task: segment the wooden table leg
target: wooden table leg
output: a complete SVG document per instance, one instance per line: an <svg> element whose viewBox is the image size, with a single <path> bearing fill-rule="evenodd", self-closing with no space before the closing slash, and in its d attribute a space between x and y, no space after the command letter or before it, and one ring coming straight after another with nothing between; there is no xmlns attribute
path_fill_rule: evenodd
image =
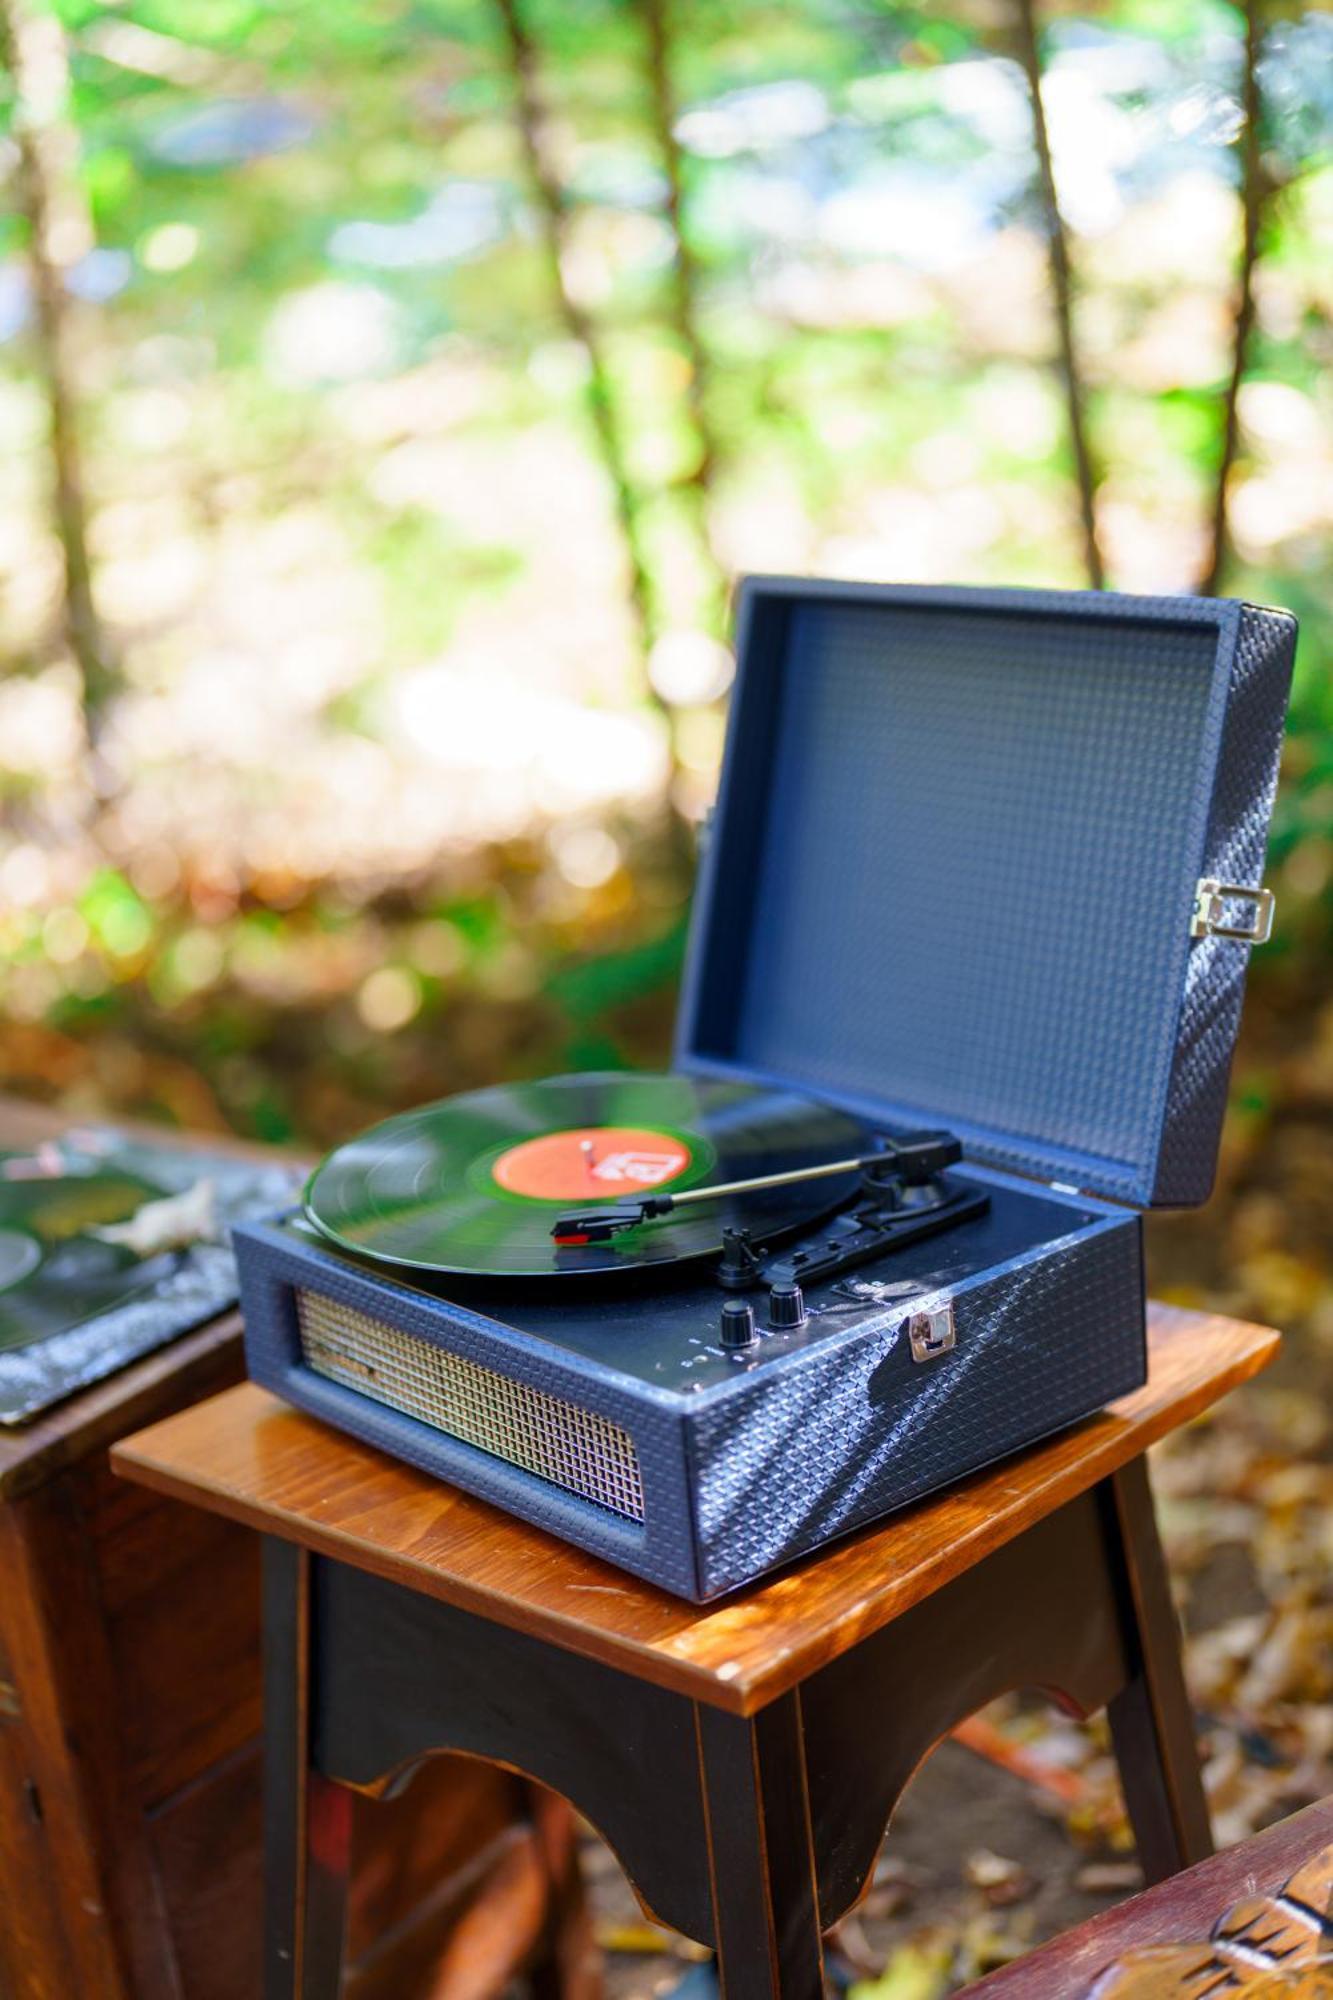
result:
<svg viewBox="0 0 1333 2000"><path fill-rule="evenodd" d="M1157 1880L1211 1852L1208 1821L1181 1667L1177 1630L1143 1462L1139 1459L1102 1486L1073 1499L814 1676L801 1689L823 1921L835 1922L867 1887L879 1845L898 1798L921 1761L954 1725L1000 1694L1015 1688L1045 1689L1078 1713L1108 1710L1130 1815L1147 1880Z"/></svg>
<svg viewBox="0 0 1333 2000"><path fill-rule="evenodd" d="M547 1916L543 1942L527 1973L532 2000L602 2000L601 1953L594 1935L591 1913L583 1891L576 1821L563 1798L540 1785L527 1785L534 1830L542 1860L546 1884Z"/></svg>
<svg viewBox="0 0 1333 2000"><path fill-rule="evenodd" d="M1146 1882L1153 1883L1208 1857L1214 1850L1191 1713L1183 1676L1179 1629L1157 1527L1145 1460L1140 1456L1111 1477L1102 1490L1108 1517L1107 1535L1122 1573L1123 1611L1130 1679L1108 1705L1108 1716L1127 1806Z"/></svg>
<svg viewBox="0 0 1333 2000"><path fill-rule="evenodd" d="M309 1598L312 1701L306 1729L311 1767L346 1787L377 1797L397 1793L432 1754L453 1750L500 1764L565 1797L595 1825L619 1860L650 1914L706 1944L714 1941L697 1726L693 1701L574 1653L322 1557L311 1560ZM579 1920L575 1911L556 1952L557 1966L571 1969L562 2000L583 2000L595 1986L581 1963ZM272 1802L288 1827L299 1824L287 1791L275 1782ZM323 2000L323 1988L288 1988L276 1992ZM295 1904L299 1889L288 1866L286 1893Z"/></svg>
<svg viewBox="0 0 1333 2000"><path fill-rule="evenodd" d="M135 1991L170 1992L173 1968L167 1939L150 1914L154 1883L141 1820L122 1782L111 1669L86 1539L65 1484L0 1506L0 1992L6 2000L46 2000L54 1994L95 1994L108 2000L130 2000Z"/></svg>
<svg viewBox="0 0 1333 2000"><path fill-rule="evenodd" d="M747 1720L704 1706L696 1707L701 1776L705 1806L708 1863L722 2000L818 2000L823 1991L822 1951L812 1830L799 1694L794 1691Z"/></svg>
<svg viewBox="0 0 1333 2000"><path fill-rule="evenodd" d="M311 1768L309 1698L310 1610L310 1557L304 1550L270 1538L264 1546L264 1688L265 1710L264 1805L264 2000L339 2000L345 1941L352 1795Z"/></svg>

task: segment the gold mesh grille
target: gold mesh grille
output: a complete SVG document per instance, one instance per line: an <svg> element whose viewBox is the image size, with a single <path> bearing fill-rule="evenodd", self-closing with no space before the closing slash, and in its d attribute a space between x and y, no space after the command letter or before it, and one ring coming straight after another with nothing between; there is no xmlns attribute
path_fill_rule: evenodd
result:
<svg viewBox="0 0 1333 2000"><path fill-rule="evenodd" d="M296 1298L303 1356L310 1369L626 1518L642 1523L644 1508L640 1469L633 1439L622 1427L573 1403L530 1386L318 1294L298 1288Z"/></svg>

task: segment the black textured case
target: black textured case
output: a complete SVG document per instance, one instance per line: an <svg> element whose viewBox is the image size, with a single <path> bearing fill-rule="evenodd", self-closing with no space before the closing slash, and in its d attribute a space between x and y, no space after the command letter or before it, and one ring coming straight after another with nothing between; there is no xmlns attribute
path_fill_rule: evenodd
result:
<svg viewBox="0 0 1333 2000"><path fill-rule="evenodd" d="M390 1452L682 1596L707 1600L1090 1413L1144 1379L1144 1328L1140 1217L1105 1205L1044 1192L1039 1199L1000 1174L977 1168L970 1175L991 1190L993 1217L863 1268L864 1277L915 1281L903 1297L762 1341L758 1353L737 1363L713 1349L722 1294L705 1281L699 1287L697 1344L664 1326L661 1369L621 1366L625 1316L634 1315L637 1333L656 1306L634 1297L562 1307L427 1296L341 1258L300 1227L249 1225L236 1232L250 1374L289 1400ZM567 1452L541 1475L378 1400L382 1388L357 1375L334 1381L312 1369L300 1322L301 1301L314 1295L437 1354L446 1379L464 1364L463 1395L476 1396L479 1369L538 1394L549 1422L566 1412ZM594 1503L561 1483L582 1471L589 1447L567 1420L574 1412L615 1426L631 1443L643 1500L638 1519ZM968 1252L1013 1206L1044 1210L1024 1231L1024 1247L997 1265ZM946 1304L953 1315L955 1348L925 1362L913 1358L908 1319ZM807 1294L815 1310L830 1301L826 1286Z"/></svg>
<svg viewBox="0 0 1333 2000"><path fill-rule="evenodd" d="M558 1285L551 1300L496 1285L429 1295L337 1255L298 1224L237 1231L249 1366L256 1380L354 1434L688 1598L710 1599L1087 1415L1144 1380L1141 1206L1202 1200L1211 1184L1248 952L1244 941L1193 933L1199 881L1259 887L1296 628L1287 614L1213 600L915 589L758 578L742 588L735 690L718 808L695 899L675 1062L689 1072L807 1091L890 1131L948 1124L965 1140L969 1176L990 1189L990 1213L864 1271L901 1292L848 1314L816 1287L811 1321L736 1359L717 1344L720 1292L703 1278L612 1299ZM935 1314L950 1338L917 1349L912 1321Z"/></svg>
<svg viewBox="0 0 1333 2000"><path fill-rule="evenodd" d="M757 578L742 587L737 681L718 805L696 895L677 1039L678 1066L698 1072L805 1089L893 1126L948 1123L977 1159L1142 1206L1201 1202L1210 1190L1248 957L1243 942L1190 936L1199 880L1259 887L1296 634L1291 616L1223 600L1012 591L939 590Z"/></svg>

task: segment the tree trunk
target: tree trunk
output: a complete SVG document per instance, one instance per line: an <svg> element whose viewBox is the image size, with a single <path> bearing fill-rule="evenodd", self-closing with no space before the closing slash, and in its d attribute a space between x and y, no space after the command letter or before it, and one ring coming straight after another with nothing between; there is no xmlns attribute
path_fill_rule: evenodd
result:
<svg viewBox="0 0 1333 2000"><path fill-rule="evenodd" d="M628 472L600 341L592 320L570 288L564 266L567 231L567 207L562 181L551 153L537 79L537 54L516 0L494 0L508 44L517 115L526 164L537 203L554 294L567 334L582 349L588 366L589 404L605 470L610 481L629 566L630 594L641 644L645 652L655 631L654 596L647 560L641 542L636 495Z"/></svg>
<svg viewBox="0 0 1333 2000"><path fill-rule="evenodd" d="M1229 491L1238 442L1238 396L1245 375L1255 315L1254 280L1268 191L1262 160L1260 92L1258 70L1262 36L1258 0L1245 0L1246 26L1242 96L1245 121L1237 142L1240 157L1243 228L1233 325L1232 362L1223 404L1221 449L1214 491L1209 549L1197 587L1199 595L1215 594L1230 554Z"/></svg>
<svg viewBox="0 0 1333 2000"><path fill-rule="evenodd" d="M658 627L656 595L641 531L638 502L628 470L598 330L569 285L564 264L568 218L565 191L551 148L538 82L537 52L520 10L520 0L495 0L508 48L518 122L526 164L536 198L555 299L566 331L587 357L589 404L605 470L610 480L628 564L629 594L643 667L644 695L665 721L670 768L674 780L680 770L676 711L654 689L646 666ZM676 805L674 783L668 795L669 846L682 872L688 873L694 862L685 822Z"/></svg>
<svg viewBox="0 0 1333 2000"><path fill-rule="evenodd" d="M1079 365L1073 325L1073 287L1066 233L1059 205L1041 89L1041 65L1035 0L1015 0L1015 18L1020 59L1027 79L1045 225L1050 276L1059 343L1060 371L1064 387L1069 435L1077 483L1085 565L1090 585L1097 590L1104 586L1105 570L1096 523L1096 491L1099 483L1087 437L1086 396Z"/></svg>
<svg viewBox="0 0 1333 2000"><path fill-rule="evenodd" d="M666 184L665 208L674 244L668 312L672 330L689 367L687 402L699 452L692 471L676 483L690 503L695 530L711 575L702 622L720 625L724 619L728 584L727 566L720 560L711 533L708 502L720 451L710 408L710 360L699 326L700 269L686 229L684 179L681 150L675 132L678 110L671 70L672 36L670 0L636 0L645 35L652 125Z"/></svg>
<svg viewBox="0 0 1333 2000"><path fill-rule="evenodd" d="M654 134L666 181L666 209L674 246L671 304L672 329L690 365L688 401L701 452L691 481L704 493L708 492L717 458L717 449L708 407L709 361L698 327L699 268L684 225L684 197L681 153L675 132L677 108L671 74L671 37L668 0L637 0L645 32Z"/></svg>
<svg viewBox="0 0 1333 2000"><path fill-rule="evenodd" d="M81 475L74 307L65 285L65 273L92 245L91 223L77 180L77 139L68 117L68 67L62 29L53 14L35 12L25 0L0 0L0 55L12 78L19 203L27 228L27 264L33 301L37 363L48 407L53 520L63 559L65 628L69 647L81 671L89 741L95 744L102 712L117 682L109 645L96 609L88 545L86 499Z"/></svg>

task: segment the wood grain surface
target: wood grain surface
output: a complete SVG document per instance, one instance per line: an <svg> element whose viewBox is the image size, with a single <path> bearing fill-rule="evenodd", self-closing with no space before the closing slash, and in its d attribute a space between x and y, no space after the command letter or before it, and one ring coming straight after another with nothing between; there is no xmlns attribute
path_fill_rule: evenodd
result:
<svg viewBox="0 0 1333 2000"><path fill-rule="evenodd" d="M1270 1329L1181 1309L1153 1307L1150 1316L1150 1378L1145 1387L1083 1424L713 1606L690 1606L293 1410L250 1383L145 1429L114 1448L113 1465L124 1476L628 1671L734 1713L751 1714L1046 1515L1122 1466L1268 1364L1280 1338Z"/></svg>
<svg viewBox="0 0 1333 2000"><path fill-rule="evenodd" d="M1333 1801L1331 1797L1080 1925L964 1990L957 2000L1125 2000L1204 2000L1280 1993L1294 2000L1333 1996ZM1298 1907L1285 1909L1275 1900L1285 1893ZM1297 1973L1317 1983L1297 1985ZM1326 1926L1322 1940L1313 1917Z"/></svg>

